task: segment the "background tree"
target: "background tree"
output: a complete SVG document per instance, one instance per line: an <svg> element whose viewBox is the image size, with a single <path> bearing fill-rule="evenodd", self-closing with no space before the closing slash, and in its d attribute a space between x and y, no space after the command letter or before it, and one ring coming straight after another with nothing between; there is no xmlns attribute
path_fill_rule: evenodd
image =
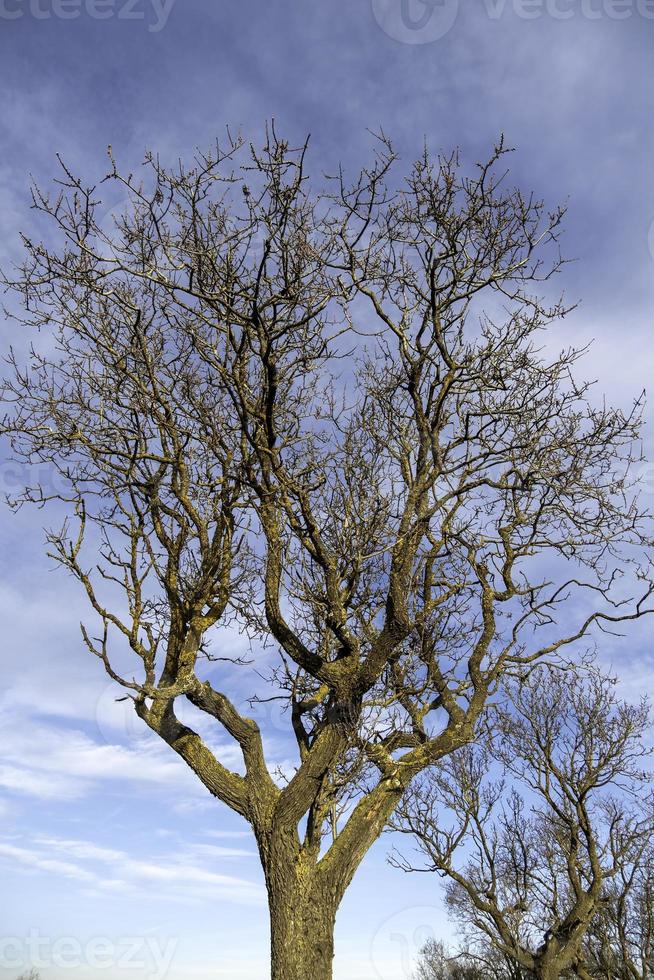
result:
<svg viewBox="0 0 654 980"><path fill-rule="evenodd" d="M649 840L645 846L634 850L620 866L618 873L611 881L602 898L601 906L588 931L584 945L584 960L587 974L594 978L610 980L645 980L654 976L654 848Z"/></svg>
<svg viewBox="0 0 654 980"><path fill-rule="evenodd" d="M514 975L507 970L507 965L501 956L495 956L495 963L481 962L479 958L464 951L452 952L448 950L444 943L433 939L427 941L421 949L414 980L523 980L522 976Z"/></svg>
<svg viewBox="0 0 654 980"><path fill-rule="evenodd" d="M449 876L445 901L472 944L494 947L533 977L554 980L565 973L588 978L583 944L590 926L604 908L605 897L619 884L642 853L654 830L654 811L646 773L639 767L647 753L642 738L650 723L646 703L635 706L617 700L613 682L593 672L588 678L575 671L540 670L511 687L511 705L498 711L488 738L480 746L463 748L441 764L435 775L414 788L399 811L401 830L415 834L429 869ZM443 828L443 810L454 816L452 827ZM409 859L395 858L393 862L410 871ZM501 776L490 775L501 766Z"/></svg>
<svg viewBox="0 0 654 980"><path fill-rule="evenodd" d="M52 501L68 514L61 528L49 532L50 554L80 582L100 626L82 629L89 650L131 697L139 717L180 755L211 793L250 822L258 844L271 910L272 973L275 980L323 980L331 975L334 915L352 876L415 776L473 738L487 699L507 670L557 654L593 628L644 613L650 581L624 587L615 565L639 575L638 548L645 540L644 517L630 495L629 476L640 406L627 413L590 402L588 387L570 379L578 353L539 354L537 338L566 309L540 300L534 291L560 267L557 240L562 214L506 185L502 145L469 176L455 156L433 159L426 150L401 184L391 146L381 137L372 163L350 184L341 173L316 190L305 174L306 147L293 150L271 130L261 150L232 141L171 170L149 155L142 182L112 166L107 179L119 184L132 201L109 234L98 223L98 193L64 168L53 195L34 189L34 208L55 223L46 245L25 238L26 260L6 281L25 306L18 319L47 332L26 362L11 356L5 427L16 459L52 468L56 487L28 487L16 503ZM284 699L298 761L286 780L272 777L254 700L249 707L235 692L260 693L261 649L279 657L266 691ZM231 771L175 707L181 700L209 718L241 748L242 768ZM250 631L255 664L229 665L229 628Z"/></svg>

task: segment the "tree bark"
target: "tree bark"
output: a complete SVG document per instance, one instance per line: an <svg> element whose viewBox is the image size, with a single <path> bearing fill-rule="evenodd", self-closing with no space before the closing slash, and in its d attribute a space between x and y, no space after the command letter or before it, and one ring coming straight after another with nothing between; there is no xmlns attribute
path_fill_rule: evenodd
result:
<svg viewBox="0 0 654 980"><path fill-rule="evenodd" d="M331 980L334 954L334 931L335 913L329 901L313 901L307 903L303 894L291 891L282 896L276 895L270 901L271 951L271 980Z"/></svg>
<svg viewBox="0 0 654 980"><path fill-rule="evenodd" d="M334 925L339 899L317 866L317 853L301 848L294 831L283 833L278 831L266 836L259 843L268 894L271 938L271 980L331 980L334 954Z"/></svg>
<svg viewBox="0 0 654 980"><path fill-rule="evenodd" d="M560 970L550 963L535 963L534 976L535 980L559 980L560 974Z"/></svg>

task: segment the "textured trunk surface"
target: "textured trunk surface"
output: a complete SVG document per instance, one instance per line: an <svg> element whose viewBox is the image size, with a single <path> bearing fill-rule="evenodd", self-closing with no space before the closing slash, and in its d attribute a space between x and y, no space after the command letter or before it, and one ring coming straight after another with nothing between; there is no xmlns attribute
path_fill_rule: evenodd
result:
<svg viewBox="0 0 654 980"><path fill-rule="evenodd" d="M334 916L327 903L321 908L314 898L308 909L298 893L294 902L293 895L288 895L275 902L271 901L270 913L271 927L271 980L332 980Z"/></svg>
<svg viewBox="0 0 654 980"><path fill-rule="evenodd" d="M563 965L560 960L551 955L546 954L541 960L536 962L534 969L534 976L535 980L559 980L563 969Z"/></svg>
<svg viewBox="0 0 654 980"><path fill-rule="evenodd" d="M271 980L331 980L334 949L333 938L337 900L326 888L317 871L314 861L307 860L299 851L292 835L286 837L280 834L262 841L261 851L269 901L271 936Z"/></svg>
<svg viewBox="0 0 654 980"><path fill-rule="evenodd" d="M535 980L559 980L560 972L550 965L538 965L534 971Z"/></svg>

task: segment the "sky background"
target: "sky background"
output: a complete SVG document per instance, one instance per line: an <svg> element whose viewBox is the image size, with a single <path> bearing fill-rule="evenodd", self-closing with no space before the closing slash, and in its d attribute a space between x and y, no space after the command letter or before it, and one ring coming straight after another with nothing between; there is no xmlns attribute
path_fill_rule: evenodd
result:
<svg viewBox="0 0 654 980"><path fill-rule="evenodd" d="M621 0L505 0L374 0L115 0L0 0L0 147L0 263L18 255L18 231L35 229L28 193L29 174L44 182L55 173L56 152L91 182L106 173L108 143L124 168L136 168L148 146L170 162L212 142L228 125L257 140L271 116L292 142L312 133L311 170L332 170L340 159L352 170L366 161L372 143L367 130L384 127L409 165L426 137L432 149L459 147L469 162L483 158L502 131L517 150L511 164L515 181L553 203L570 201L564 250L579 260L563 274L569 299L583 302L551 341L556 345L594 341L585 370L612 399L626 405L650 380L654 363L652 312L654 305L654 2ZM77 625L87 612L77 589L45 559L39 513L4 514L0 523L0 620L3 625L0 692L0 979L14 980L31 958L45 980L154 977L172 980L261 980L268 975L267 914L258 862L247 827L207 795L169 750L146 736L82 646ZM409 980L412 954L431 933L448 938L439 882L427 876L405 876L386 865L389 838L372 849L343 902L336 927L336 980ZM651 646L643 627L602 651L619 670L629 697L654 688ZM266 719L271 754L283 760L283 723L273 715ZM11 491L22 475L6 463L0 470L0 489ZM643 471L646 493L654 493L654 466ZM3 325L7 343L16 327Z"/></svg>

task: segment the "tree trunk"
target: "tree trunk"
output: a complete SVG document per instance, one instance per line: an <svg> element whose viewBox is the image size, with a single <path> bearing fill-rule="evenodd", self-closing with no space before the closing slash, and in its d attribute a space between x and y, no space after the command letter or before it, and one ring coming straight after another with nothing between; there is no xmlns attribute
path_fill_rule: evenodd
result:
<svg viewBox="0 0 654 980"><path fill-rule="evenodd" d="M559 980L560 976L560 971L552 965L548 963L537 963L534 972L534 976L535 980Z"/></svg>
<svg viewBox="0 0 654 980"><path fill-rule="evenodd" d="M309 906L298 893L295 899L289 894L280 900L270 901L271 948L271 980L331 980L334 950L333 938L335 915L327 903L312 902Z"/></svg>
<svg viewBox="0 0 654 980"><path fill-rule="evenodd" d="M315 855L310 857L298 847L293 834L286 836L279 834L267 839L260 848L268 893L271 937L271 980L331 980L334 950L333 936L338 899L327 886L316 867Z"/></svg>

